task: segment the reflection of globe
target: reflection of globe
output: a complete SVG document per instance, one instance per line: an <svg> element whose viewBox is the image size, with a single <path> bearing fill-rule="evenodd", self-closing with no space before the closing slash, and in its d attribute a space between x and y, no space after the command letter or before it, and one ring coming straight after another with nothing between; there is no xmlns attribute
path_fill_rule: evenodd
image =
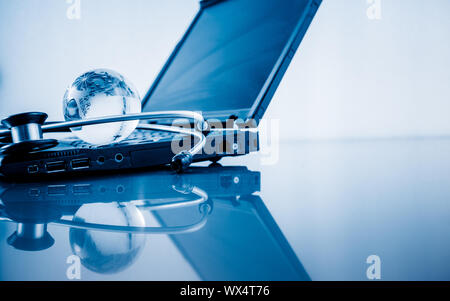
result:
<svg viewBox="0 0 450 301"><path fill-rule="evenodd" d="M69 235L72 250L75 255L79 256L83 265L90 270L98 273L109 274L120 272L130 266L134 261L145 243L145 234L137 234L109 232L101 230L88 230L71 228ZM118 203L95 203L93 204L86 204L79 208L72 220L76 222L102 224L121 226L128 226L145 227L145 221L143 215L134 205Z"/></svg>
<svg viewBox="0 0 450 301"><path fill-rule="evenodd" d="M106 69L96 69L85 73L78 77L74 82L66 91L63 101L63 107L64 117L66 121L85 119L113 115L121 115L141 112L141 103L139 95L136 89L121 75L114 71ZM89 143L99 145L118 142L128 137L136 127L139 121L133 119L132 121L108 123L104 124L86 126L78 128L72 128L72 131L81 139Z"/></svg>

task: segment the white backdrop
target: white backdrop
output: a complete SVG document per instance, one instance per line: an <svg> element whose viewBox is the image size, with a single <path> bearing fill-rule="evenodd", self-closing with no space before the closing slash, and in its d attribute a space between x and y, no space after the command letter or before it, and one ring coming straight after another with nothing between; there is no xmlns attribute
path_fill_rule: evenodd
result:
<svg viewBox="0 0 450 301"><path fill-rule="evenodd" d="M450 0L324 0L314 21L277 92L265 117L280 119L281 138L285 140L426 136L450 135L450 17ZM65 88L76 76L92 68L106 67L117 70L133 81L143 95L196 12L198 5L197 0L168 0L164 1L132 0L125 1L87 0L13 0L0 2L0 111L2 116L22 111L41 110L49 112L50 120L62 119L61 102ZM68 19L67 10L76 1L80 1L80 19ZM376 12L382 19L370 19L375 15L366 13L376 3L381 4Z"/></svg>

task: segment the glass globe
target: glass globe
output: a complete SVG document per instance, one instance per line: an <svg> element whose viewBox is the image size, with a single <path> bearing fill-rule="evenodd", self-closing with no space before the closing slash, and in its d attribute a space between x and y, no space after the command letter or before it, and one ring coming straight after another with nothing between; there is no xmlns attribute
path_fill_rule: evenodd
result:
<svg viewBox="0 0 450 301"><path fill-rule="evenodd" d="M82 264L87 268L92 271L103 274L110 274L117 273L124 270L131 265L136 260L138 255L145 245L146 238L145 234L136 234L109 232L100 230L90 230L71 228L69 234L69 238L73 254L79 256ZM128 203L92 203L81 206L74 216L73 221L85 223L93 223L122 226L145 227L145 220L140 210L133 205Z"/></svg>
<svg viewBox="0 0 450 301"><path fill-rule="evenodd" d="M63 107L64 117L66 121L80 120L113 115L122 115L141 112L141 100L136 88L121 75L113 70L103 69L96 69L85 73L78 77L66 90L63 100ZM109 123L85 126L71 129L80 139L91 144L97 145L101 145L120 142L128 137L134 130L140 121L137 120Z"/></svg>

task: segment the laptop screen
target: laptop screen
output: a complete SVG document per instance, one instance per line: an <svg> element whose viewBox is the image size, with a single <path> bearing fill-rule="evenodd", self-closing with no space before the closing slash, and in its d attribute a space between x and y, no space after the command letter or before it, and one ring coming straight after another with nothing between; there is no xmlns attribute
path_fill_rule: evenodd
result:
<svg viewBox="0 0 450 301"><path fill-rule="evenodd" d="M227 117L234 115L243 118L247 116L300 20L309 1L305 0L225 0L206 8L201 11L188 34L162 76L149 91L144 111L169 110L189 110L200 111L207 117Z"/></svg>

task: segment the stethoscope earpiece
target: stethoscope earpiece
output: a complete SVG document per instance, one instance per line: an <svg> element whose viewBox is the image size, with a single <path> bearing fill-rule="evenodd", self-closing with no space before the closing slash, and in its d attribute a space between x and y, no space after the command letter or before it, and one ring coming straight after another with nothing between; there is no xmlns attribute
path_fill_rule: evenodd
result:
<svg viewBox="0 0 450 301"><path fill-rule="evenodd" d="M3 120L2 119L2 124L10 130L12 143L6 145L0 148L0 154L12 154L16 153L20 154L33 152L48 149L56 146L59 142L55 139L43 139L43 134L42 127L48 116L46 113L38 112L29 112L13 115Z"/></svg>

